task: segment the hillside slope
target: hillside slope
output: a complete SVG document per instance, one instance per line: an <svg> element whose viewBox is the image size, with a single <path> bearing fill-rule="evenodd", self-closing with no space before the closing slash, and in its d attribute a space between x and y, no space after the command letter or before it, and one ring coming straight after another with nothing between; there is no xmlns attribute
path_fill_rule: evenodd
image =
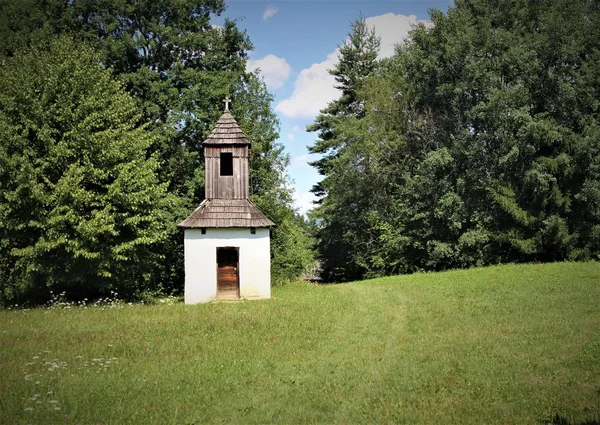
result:
<svg viewBox="0 0 600 425"><path fill-rule="evenodd" d="M487 267L482 269L393 277L341 285L315 286L300 284L275 289L273 300L186 306L182 304L112 308L39 309L28 311L0 311L0 423L488 423L589 423L600 418L600 262Z"/></svg>

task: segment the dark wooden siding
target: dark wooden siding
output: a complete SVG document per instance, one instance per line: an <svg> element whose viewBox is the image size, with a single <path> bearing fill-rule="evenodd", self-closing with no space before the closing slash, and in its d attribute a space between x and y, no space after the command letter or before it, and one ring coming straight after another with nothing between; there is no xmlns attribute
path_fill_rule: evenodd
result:
<svg viewBox="0 0 600 425"><path fill-rule="evenodd" d="M247 199L249 195L248 156L248 146L222 145L223 146L205 146L204 150L205 160L205 197L208 199ZM220 176L220 152L229 152L233 154L233 176Z"/></svg>

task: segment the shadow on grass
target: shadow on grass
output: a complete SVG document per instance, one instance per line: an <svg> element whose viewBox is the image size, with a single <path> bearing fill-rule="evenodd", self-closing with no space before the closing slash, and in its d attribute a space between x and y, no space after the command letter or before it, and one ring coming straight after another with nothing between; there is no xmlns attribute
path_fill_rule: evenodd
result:
<svg viewBox="0 0 600 425"><path fill-rule="evenodd" d="M573 422L562 416L558 414L556 414L549 419L543 421L544 424L549 425L600 425L600 420L596 419L593 419L581 422Z"/></svg>

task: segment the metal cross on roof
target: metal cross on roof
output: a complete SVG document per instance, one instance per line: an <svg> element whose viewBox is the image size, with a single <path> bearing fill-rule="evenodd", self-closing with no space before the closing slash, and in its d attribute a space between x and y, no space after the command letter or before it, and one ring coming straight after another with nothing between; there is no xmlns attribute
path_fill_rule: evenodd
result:
<svg viewBox="0 0 600 425"><path fill-rule="evenodd" d="M226 97L223 101L225 104L225 111L229 111L229 105L231 101L232 100L228 97Z"/></svg>

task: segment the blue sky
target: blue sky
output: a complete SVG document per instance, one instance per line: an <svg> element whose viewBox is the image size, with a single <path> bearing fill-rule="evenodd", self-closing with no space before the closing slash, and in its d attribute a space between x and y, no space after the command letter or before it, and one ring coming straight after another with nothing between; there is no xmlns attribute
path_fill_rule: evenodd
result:
<svg viewBox="0 0 600 425"><path fill-rule="evenodd" d="M307 125L312 123L318 111L339 96L332 77L327 72L337 61L337 47L344 42L350 29L350 24L362 13L368 23L382 39L380 57L392 56L394 44L403 41L413 23L429 20L428 9L433 8L446 11L451 4L452 0L435 0L407 1L397 0L377 1L355 0L288 0L272 1L250 0L226 0L227 9L221 17L214 20L214 24L220 25L225 17L236 20L240 29L246 30L254 46L247 66L251 69L259 69L274 99L273 107L281 123L280 140L290 157L289 176L293 182L295 206L303 214L311 207L313 198L309 191L320 178L318 173L306 163L317 158L309 156L306 146L314 144L317 134L304 131Z"/></svg>

